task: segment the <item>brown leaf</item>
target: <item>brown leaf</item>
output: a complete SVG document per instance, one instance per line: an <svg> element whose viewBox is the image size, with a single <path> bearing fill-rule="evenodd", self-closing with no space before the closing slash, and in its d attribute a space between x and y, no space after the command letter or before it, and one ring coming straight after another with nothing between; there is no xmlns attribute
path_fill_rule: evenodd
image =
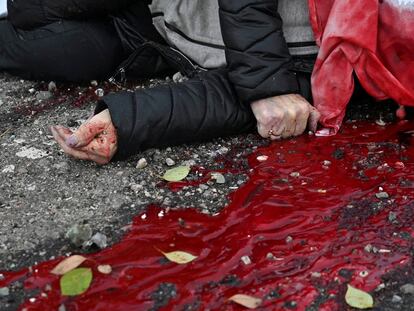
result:
<svg viewBox="0 0 414 311"><path fill-rule="evenodd" d="M79 255L74 255L65 259L58 264L51 272L52 274L59 275L63 275L73 270L81 265L87 258L84 257Z"/></svg>
<svg viewBox="0 0 414 311"><path fill-rule="evenodd" d="M228 299L240 305L250 309L255 309L261 305L262 303L262 299L246 295L241 294L237 294Z"/></svg>
<svg viewBox="0 0 414 311"><path fill-rule="evenodd" d="M157 248L155 248L159 251L170 261L179 264L186 264L191 262L198 258L195 256L189 253L181 251L177 251L169 252L167 253L162 251Z"/></svg>

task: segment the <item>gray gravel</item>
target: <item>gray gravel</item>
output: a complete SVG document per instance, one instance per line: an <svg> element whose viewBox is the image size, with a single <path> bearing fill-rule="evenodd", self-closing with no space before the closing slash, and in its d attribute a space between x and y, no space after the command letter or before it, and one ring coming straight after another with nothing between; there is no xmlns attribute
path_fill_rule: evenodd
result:
<svg viewBox="0 0 414 311"><path fill-rule="evenodd" d="M77 99L75 95L56 105L62 97L47 90L66 90L69 86L46 82L38 83L20 80L6 75L0 75L0 180L0 270L12 270L78 249L69 242L68 230L77 224L86 225L91 228L90 236L97 233L104 234L109 245L118 240L131 220L151 203L173 208L178 207L196 207L205 213L215 213L226 205L228 193L238 188L247 178L242 174L226 174L224 185L211 180L204 184L185 188L178 192L173 192L163 185L160 174L175 165L186 164L212 170L221 169L223 165L214 161L215 157L228 157L235 167L246 167L244 155L253 150L242 147L238 153L229 151L243 145L245 138L219 139L210 143L188 146L148 150L125 162L111 163L103 168L91 163L75 161L63 154L53 140L48 128L52 124L64 124L75 128L89 117L94 105L92 101L76 108L70 104ZM81 96L88 91L98 89L104 86L93 81L92 86L78 87L75 94ZM195 170L189 175L188 180L200 179ZM252 135L248 141L259 139ZM151 80L150 84L156 84L160 81ZM40 113L30 113L32 108ZM46 106L46 111L37 108Z"/></svg>

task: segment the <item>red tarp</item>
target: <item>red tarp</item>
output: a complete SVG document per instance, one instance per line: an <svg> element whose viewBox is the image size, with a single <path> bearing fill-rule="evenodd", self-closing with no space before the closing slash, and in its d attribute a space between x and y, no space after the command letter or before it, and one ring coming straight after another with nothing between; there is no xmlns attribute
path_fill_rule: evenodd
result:
<svg viewBox="0 0 414 311"><path fill-rule="evenodd" d="M353 73L356 74L361 84L370 95L379 100L391 98L401 105L414 106L414 0L309 0L311 20L317 42L321 49L315 67L312 79L314 103L322 114L321 123L330 131L320 131L321 135L335 134L340 128L346 108L354 89Z"/></svg>

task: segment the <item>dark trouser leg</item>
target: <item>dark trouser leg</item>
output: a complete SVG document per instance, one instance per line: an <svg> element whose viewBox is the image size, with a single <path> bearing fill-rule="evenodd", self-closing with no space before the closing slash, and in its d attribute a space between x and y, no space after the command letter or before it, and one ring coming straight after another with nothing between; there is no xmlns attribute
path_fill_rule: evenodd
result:
<svg viewBox="0 0 414 311"><path fill-rule="evenodd" d="M117 65L122 61L123 55L121 44L115 30L109 21L91 21L87 22L73 21L61 21L29 31L17 30L6 20L1 20L0 25L0 71L6 71L28 79L70 81L89 81L95 79L105 79L112 74Z"/></svg>
<svg viewBox="0 0 414 311"><path fill-rule="evenodd" d="M239 134L251 130L255 127L255 119L249 106L244 106L239 103L232 85L229 81L225 68L202 73L197 77L183 83L168 85L134 92L122 92L106 96L98 105L96 112L109 108L112 119L117 129L118 135L118 150L117 159L125 158L142 150L152 147L158 147L209 140L216 137Z"/></svg>

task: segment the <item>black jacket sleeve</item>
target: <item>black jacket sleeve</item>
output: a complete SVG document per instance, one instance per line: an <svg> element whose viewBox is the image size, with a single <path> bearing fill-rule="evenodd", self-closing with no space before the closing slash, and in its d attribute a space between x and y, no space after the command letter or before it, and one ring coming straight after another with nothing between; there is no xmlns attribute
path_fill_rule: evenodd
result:
<svg viewBox="0 0 414 311"><path fill-rule="evenodd" d="M133 92L121 92L112 94L105 97L98 103L95 114L108 108L113 122L117 129L118 139L118 151L116 155L117 160L122 159L151 147L159 147L203 141L218 137L238 134L252 130L255 126L255 119L250 109L239 104L232 86L228 79L226 69L221 69L201 73L196 77L183 83L166 85Z"/></svg>
<svg viewBox="0 0 414 311"><path fill-rule="evenodd" d="M248 104L255 100L266 98L273 96L299 92L298 83L294 72L292 72L292 60L282 31L282 20L277 10L278 6L278 0L219 0L221 29L226 49L226 55L229 72L229 77L235 88L241 102Z"/></svg>
<svg viewBox="0 0 414 311"><path fill-rule="evenodd" d="M135 1L133 0L8 0L8 18L13 25L20 29L31 29L42 26L64 19L70 20L75 19L98 18L110 14L114 14L118 11L125 8ZM148 0L140 0L146 2Z"/></svg>

